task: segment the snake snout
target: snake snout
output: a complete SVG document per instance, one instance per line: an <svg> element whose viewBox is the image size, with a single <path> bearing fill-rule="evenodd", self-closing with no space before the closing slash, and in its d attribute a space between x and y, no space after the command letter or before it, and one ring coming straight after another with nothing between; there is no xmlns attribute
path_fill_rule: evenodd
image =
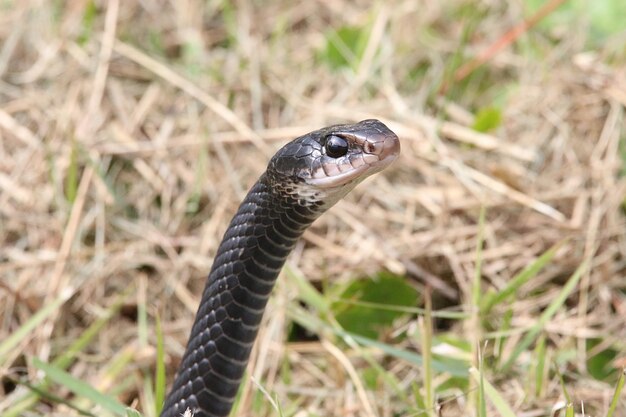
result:
<svg viewBox="0 0 626 417"><path fill-rule="evenodd" d="M377 155L381 160L390 157L396 157L400 152L400 142L398 136L390 131L388 132L376 134L375 137L370 137L365 143L363 149L365 153Z"/></svg>
<svg viewBox="0 0 626 417"><path fill-rule="evenodd" d="M383 125L385 129L379 129L375 132L371 132L363 139L365 139L362 145L364 160L370 164L381 169L389 165L397 158L400 153L401 148L400 141L397 135Z"/></svg>

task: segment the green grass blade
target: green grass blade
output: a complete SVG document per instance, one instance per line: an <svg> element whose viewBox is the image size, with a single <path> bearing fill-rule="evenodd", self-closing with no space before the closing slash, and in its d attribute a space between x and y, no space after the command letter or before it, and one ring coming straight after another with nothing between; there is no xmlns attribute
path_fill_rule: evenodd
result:
<svg viewBox="0 0 626 417"><path fill-rule="evenodd" d="M478 382L479 385L478 390L478 403L477 405L478 409L477 413L479 417L487 417L485 393L485 380L484 373L482 355L479 359Z"/></svg>
<svg viewBox="0 0 626 417"><path fill-rule="evenodd" d="M330 302L298 271L286 264L283 269L289 279L297 285L299 297L307 304L311 306L321 314L327 314L330 310Z"/></svg>
<svg viewBox="0 0 626 417"><path fill-rule="evenodd" d="M497 364L501 363L503 356L502 354L503 352L506 339L507 336L505 334L511 330L511 324L513 316L513 312L511 308L509 308L502 315L502 324L499 330L503 335L495 338L494 353Z"/></svg>
<svg viewBox="0 0 626 417"><path fill-rule="evenodd" d="M24 323L21 327L11 334L4 342L0 343L0 366L4 365L7 358L7 354L17 347L23 340L32 335L33 330L40 324L57 310L68 299L71 294L71 291L65 291L58 297L49 304L45 306Z"/></svg>
<svg viewBox="0 0 626 417"><path fill-rule="evenodd" d="M339 303L376 309L383 311L389 311L400 312L409 314L426 315L426 309L418 307L412 307L396 305L392 305L374 302L335 297L328 297L327 299L332 303ZM431 318L438 318L454 320L464 320L470 317L470 314L462 311L440 310L429 312Z"/></svg>
<svg viewBox="0 0 626 417"><path fill-rule="evenodd" d="M137 308L137 320L138 342L140 347L144 348L148 346L148 315L145 300L145 288L146 286L144 276L138 281L140 282L139 287L140 287L139 291L142 295L138 297Z"/></svg>
<svg viewBox="0 0 626 417"><path fill-rule="evenodd" d="M556 373L559 379L560 385L562 389L565 400L567 404L571 404L572 402L571 397L568 392L565 383L564 379L562 374L557 367L556 369Z"/></svg>
<svg viewBox="0 0 626 417"><path fill-rule="evenodd" d="M502 367L502 370L508 370L519 356L523 352L527 349L530 344L535 340L537 336L543 329L547 323L562 306L570 294L574 289L588 266L588 261L584 261L577 269L567 282L559 294L546 309L541 315L536 324L532 326L521 342L517 344L516 348L509 358Z"/></svg>
<svg viewBox="0 0 626 417"><path fill-rule="evenodd" d="M44 399L51 403L57 403L62 404L74 410L81 415L91 417L97 417L92 413L80 407L66 399L45 390L48 384L31 384L27 381L14 381L19 383L31 390L28 394L33 394L34 400ZM28 414L24 413L15 414L15 412L9 412L2 414L2 417L15 416L22 417Z"/></svg>
<svg viewBox="0 0 626 417"><path fill-rule="evenodd" d="M432 369L432 318L429 314L431 310L431 300L430 293L427 291L425 295L425 299L426 315L419 320L421 331L421 344L424 364L423 369L424 390L425 392L424 399L428 412L429 417L435 417L434 397L434 385Z"/></svg>
<svg viewBox="0 0 626 417"><path fill-rule="evenodd" d="M158 415L156 411L156 406L155 393L154 388L153 379L149 372L144 372L143 374L144 378L142 382L143 399L142 404L142 408L145 414L149 416L154 416Z"/></svg>
<svg viewBox="0 0 626 417"><path fill-rule="evenodd" d="M420 410L420 414L416 414L419 415L424 414L427 409L426 403L424 397L421 392L419 385L414 381L411 384L412 391L413 395L413 397L417 406L417 409Z"/></svg>
<svg viewBox="0 0 626 417"><path fill-rule="evenodd" d="M114 357L106 363L106 365L101 368L102 378L106 381L117 381L117 383L110 388L112 394L123 392L126 386L132 384L132 380L129 378L121 379L120 377L124 375L128 368L133 365L136 359L137 350L136 345L128 344L116 353Z"/></svg>
<svg viewBox="0 0 626 417"><path fill-rule="evenodd" d="M361 345L379 349L387 354L417 365L423 365L423 360L422 356L409 351L400 349L384 343L357 335L341 331L336 332L339 336L351 338ZM436 359L432 359L432 369L438 372L445 372L451 374L452 376L463 377L467 376L467 365L459 360L450 360L440 361Z"/></svg>
<svg viewBox="0 0 626 417"><path fill-rule="evenodd" d="M105 313L89 326L69 347L69 348L51 362L60 369L65 369L72 363L79 353L83 351L89 344L100 332L105 325L113 318L117 315L131 293L133 288L129 288L117 298L109 308L105 312Z"/></svg>
<svg viewBox="0 0 626 417"><path fill-rule="evenodd" d="M545 374L546 352L546 339L544 334L542 334L539 339L535 351L536 364L535 371L535 389L534 391L535 397L539 398L543 391L544 380Z"/></svg>
<svg viewBox="0 0 626 417"><path fill-rule="evenodd" d="M609 409L607 413L607 417L614 417L617 406L620 400L621 394L625 384L626 380L626 368L621 369L621 374L618 379L617 383L611 403Z"/></svg>
<svg viewBox="0 0 626 417"><path fill-rule="evenodd" d="M137 411L129 407L127 408L126 409L126 417L142 417L142 414Z"/></svg>
<svg viewBox="0 0 626 417"><path fill-rule="evenodd" d="M511 279L501 291L484 298L481 306L481 310L484 314L488 312L496 305L501 303L514 294L518 289L532 278L547 264L552 260L559 248L563 245L564 241L563 241L550 248L531 264Z"/></svg>
<svg viewBox="0 0 626 417"><path fill-rule="evenodd" d="M275 394L273 398L276 405L277 410L278 414L279 417L284 417L285 415L278 397L279 396Z"/></svg>
<svg viewBox="0 0 626 417"><path fill-rule="evenodd" d="M474 278L472 288L472 311L480 306L482 293L481 288L482 266L482 258L484 239L485 218L486 212L485 207L482 205L479 215L478 229L475 259Z"/></svg>
<svg viewBox="0 0 626 417"><path fill-rule="evenodd" d="M305 328L313 332L318 332L323 329L328 330L343 338L350 338L363 346L375 347L390 355L419 365L423 365L423 360L421 355L399 349L384 343L347 332L337 327L329 325L318 318L307 314L303 314L297 309L290 309L289 313L292 319ZM289 266L285 266L283 270L286 274L298 287L299 295L303 302L311 306L321 314L326 313L330 311L330 302L299 273ZM432 364L435 371L448 373L453 376L462 377L467 376L467 369L468 365L461 361L454 359L442 361L434 359ZM467 316L465 313L451 313L451 317L460 318L459 314Z"/></svg>
<svg viewBox="0 0 626 417"><path fill-rule="evenodd" d="M469 333L469 340L471 347L472 367L481 369L481 359L480 344L483 337L483 329L481 321L481 315L480 306L482 302L482 264L484 240L486 208L481 205L478 222L478 230L476 238L476 244L474 274L470 289L471 293L471 300L466 309L472 313L467 326L472 329ZM484 399L484 393L482 385L482 369L479 387L470 386L470 403L476 405L476 415L479 417L485 417L486 413Z"/></svg>
<svg viewBox="0 0 626 417"><path fill-rule="evenodd" d="M491 383L481 376L481 372L475 368L471 368L469 372L472 377L474 378L477 383L481 384L484 390L484 394L494 406L498 410L500 417L516 417L516 415L512 408L498 392L495 388Z"/></svg>
<svg viewBox="0 0 626 417"><path fill-rule="evenodd" d="M33 358L33 365L37 368L45 372L50 379L62 385L80 397L88 399L105 409L117 415L122 416L126 416L126 407L113 398L106 395L98 391L83 381L79 380L63 370L51 364L44 362L37 358Z"/></svg>
<svg viewBox="0 0 626 417"><path fill-rule="evenodd" d="M422 356L411 351L403 350L387 344L371 339L347 332L339 328L335 328L322 321L318 318L314 318L309 315L305 316L295 308L291 308L288 310L290 318L308 330L317 333L324 331L329 331L342 338L346 339L350 339L363 346L376 348L389 355L420 366L424 365ZM432 363L433 369L438 372L444 372L456 377L467 377L468 363L455 359L447 359L444 361L433 359Z"/></svg>
<svg viewBox="0 0 626 417"><path fill-rule="evenodd" d="M77 194L78 184L78 170L79 172L78 163L78 145L76 141L72 139L72 147L70 157L70 164L69 164L65 180L65 189L66 199L71 203L73 203L75 199Z"/></svg>
<svg viewBox="0 0 626 417"><path fill-rule="evenodd" d="M161 323L158 315L156 319L157 353L156 373L155 382L155 402L156 414L159 415L162 410L165 398L166 379L165 374L165 364L164 341Z"/></svg>

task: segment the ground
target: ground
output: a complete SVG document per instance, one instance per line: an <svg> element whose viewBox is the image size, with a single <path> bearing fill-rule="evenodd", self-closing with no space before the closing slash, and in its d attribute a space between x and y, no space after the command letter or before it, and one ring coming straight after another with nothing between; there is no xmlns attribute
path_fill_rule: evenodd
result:
<svg viewBox="0 0 626 417"><path fill-rule="evenodd" d="M275 150L289 139L329 124L377 117L401 137L403 154L388 170L366 181L311 227L291 257L276 286L236 408L240 416L539 416L564 415L567 402L578 415L626 416L626 398L618 379L626 363L626 272L625 205L626 7L622 2L453 0L441 2L273 1L1 1L0 5L0 414L10 416L124 415L127 406L154 417L161 394L160 364L169 383L180 359L212 258L230 217Z"/></svg>

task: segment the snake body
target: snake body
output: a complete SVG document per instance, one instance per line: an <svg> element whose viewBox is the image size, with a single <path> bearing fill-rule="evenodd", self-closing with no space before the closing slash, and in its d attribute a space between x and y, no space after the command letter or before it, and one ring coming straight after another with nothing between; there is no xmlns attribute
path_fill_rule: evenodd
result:
<svg viewBox="0 0 626 417"><path fill-rule="evenodd" d="M283 264L299 238L312 222L365 178L389 165L399 154L400 144L397 136L378 120L365 120L351 125L335 125L311 132L288 143L271 158L267 168L245 197L226 231L209 274L185 352L176 377L161 414L162 417L180 417L188 408L197 417L224 417L229 414L247 365L268 298Z"/></svg>

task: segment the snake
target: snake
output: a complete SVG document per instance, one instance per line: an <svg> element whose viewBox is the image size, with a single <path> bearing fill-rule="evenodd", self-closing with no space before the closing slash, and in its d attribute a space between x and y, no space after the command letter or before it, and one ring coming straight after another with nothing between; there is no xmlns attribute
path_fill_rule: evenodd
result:
<svg viewBox="0 0 626 417"><path fill-rule="evenodd" d="M174 381L162 407L161 417L179 417L189 410L197 417L225 417L229 415L244 375L266 306L276 280L288 256L306 229L321 215L367 177L382 170L393 162L400 153L400 142L398 136L379 120L369 119L357 123L328 126L296 138L279 149L241 203L225 232L217 251L205 285L189 338Z"/></svg>

